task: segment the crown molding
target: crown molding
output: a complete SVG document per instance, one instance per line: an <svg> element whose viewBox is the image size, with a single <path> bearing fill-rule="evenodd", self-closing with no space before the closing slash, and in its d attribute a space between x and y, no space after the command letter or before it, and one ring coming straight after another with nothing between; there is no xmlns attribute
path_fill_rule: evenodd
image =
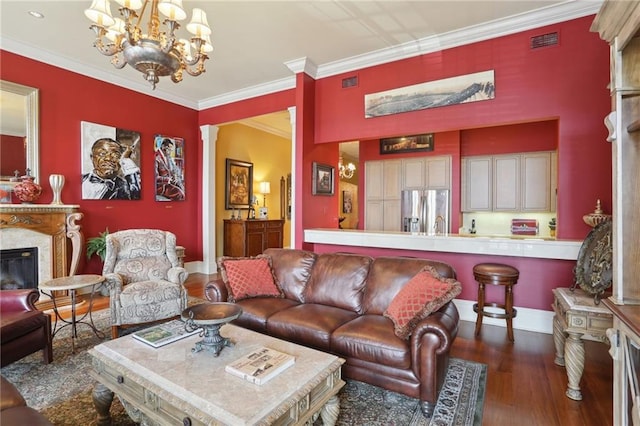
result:
<svg viewBox="0 0 640 426"><path fill-rule="evenodd" d="M258 121L251 118L247 118L249 119L244 119L239 121L239 123L255 129L259 130L287 139L291 139L291 131L287 132L277 128Z"/></svg>
<svg viewBox="0 0 640 426"><path fill-rule="evenodd" d="M516 33L557 23L579 18L597 13L604 0L584 1L576 1L572 0L558 5L553 5L534 11L508 17L450 32L424 38L383 49L320 65L317 74L311 76L317 79L328 77L361 69L443 50Z"/></svg>
<svg viewBox="0 0 640 426"><path fill-rule="evenodd" d="M150 91L148 83L137 83L119 76L121 74L115 74L107 72L99 68L88 66L67 57L63 57L59 55L7 37L0 37L0 49L8 51L46 64L51 65L94 79L102 81L153 97L187 107L196 110L198 106L197 102L162 91L161 89Z"/></svg>
<svg viewBox="0 0 640 426"><path fill-rule="evenodd" d="M282 79L269 82L226 93L221 95L208 98L198 102L198 109L201 110L252 98L295 88L296 84L295 76L291 76Z"/></svg>

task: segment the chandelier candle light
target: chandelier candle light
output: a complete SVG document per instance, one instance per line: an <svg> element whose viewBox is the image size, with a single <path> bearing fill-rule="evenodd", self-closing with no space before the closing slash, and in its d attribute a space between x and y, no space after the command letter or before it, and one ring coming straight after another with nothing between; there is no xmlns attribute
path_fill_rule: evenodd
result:
<svg viewBox="0 0 640 426"><path fill-rule="evenodd" d="M350 179L352 178L356 169L356 167L353 163L349 162L348 164L344 165L342 155L340 155L339 158L339 162L338 167L339 171L339 175L341 178Z"/></svg>
<svg viewBox="0 0 640 426"><path fill-rule="evenodd" d="M208 24L205 12L201 9L194 8L191 22L186 25L187 31L193 35L189 40L176 38L176 32L180 27L179 21L184 20L187 15L182 6L182 0L114 0L122 6L119 10L123 19L112 17L109 0L93 0L90 8L85 10L85 14L94 24L90 27L96 34L94 45L104 56L113 56L111 63L120 70L127 64L143 73L146 80L155 88L160 76L171 76L171 80L175 83L181 82L183 71L194 77L205 72L204 62L208 59L207 53L213 50L210 39L211 29ZM149 11L147 31L143 33L141 21L146 11ZM159 12L167 18L162 22L167 28L168 32L160 31Z"/></svg>

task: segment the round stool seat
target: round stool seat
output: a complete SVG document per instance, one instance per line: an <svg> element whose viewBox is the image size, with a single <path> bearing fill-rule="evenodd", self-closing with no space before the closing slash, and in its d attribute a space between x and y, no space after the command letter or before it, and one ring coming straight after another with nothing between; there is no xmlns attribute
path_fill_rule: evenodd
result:
<svg viewBox="0 0 640 426"><path fill-rule="evenodd" d="M474 266L473 271L474 277L477 281L481 281L486 284L499 285L509 285L507 284L515 285L519 277L519 271L515 268L508 265L493 263L483 263Z"/></svg>
<svg viewBox="0 0 640 426"><path fill-rule="evenodd" d="M474 266L473 271L475 280L479 283L478 296L478 303L473 305L473 309L477 314L475 334L478 337L482 324L482 319L484 316L503 319L507 320L507 330L509 340L514 341L512 324L512 320L517 314L517 310L513 308L513 286L517 283L519 276L519 271L515 268L508 265L493 263L482 263ZM505 299L504 304L498 303L489 303L485 301L485 285L497 285L505 287ZM500 309L504 312L495 313L484 310L486 306Z"/></svg>

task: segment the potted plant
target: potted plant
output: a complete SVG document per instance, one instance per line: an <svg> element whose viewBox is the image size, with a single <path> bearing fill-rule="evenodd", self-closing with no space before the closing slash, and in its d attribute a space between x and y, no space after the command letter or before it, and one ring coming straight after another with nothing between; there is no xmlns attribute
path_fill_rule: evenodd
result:
<svg viewBox="0 0 640 426"><path fill-rule="evenodd" d="M108 227L104 232L100 233L98 236L87 239L86 251L87 259L91 259L94 254L100 257L101 261L104 262L106 254L106 238L109 233ZM100 290L101 295L105 296L109 296L109 289L105 286L103 284Z"/></svg>
<svg viewBox="0 0 640 426"><path fill-rule="evenodd" d="M104 232L101 233L96 237L89 238L87 241L87 245L86 249L87 259L90 259L94 254L98 255L103 262L105 258L106 254L106 236L110 233L107 227Z"/></svg>

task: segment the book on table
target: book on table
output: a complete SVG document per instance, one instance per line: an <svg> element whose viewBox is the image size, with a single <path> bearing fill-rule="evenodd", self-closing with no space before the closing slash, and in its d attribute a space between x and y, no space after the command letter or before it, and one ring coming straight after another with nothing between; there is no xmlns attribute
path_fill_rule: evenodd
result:
<svg viewBox="0 0 640 426"><path fill-rule="evenodd" d="M191 331L187 331L185 328L185 323L180 320L173 320L168 322L164 323L141 330L132 334L133 338L145 343L155 348L157 348L198 333L202 330L198 329Z"/></svg>
<svg viewBox="0 0 640 426"><path fill-rule="evenodd" d="M225 370L231 374L235 375L256 384L260 385L265 383L278 374L295 363L295 356L266 347L262 347L242 357L230 364L226 365Z"/></svg>

